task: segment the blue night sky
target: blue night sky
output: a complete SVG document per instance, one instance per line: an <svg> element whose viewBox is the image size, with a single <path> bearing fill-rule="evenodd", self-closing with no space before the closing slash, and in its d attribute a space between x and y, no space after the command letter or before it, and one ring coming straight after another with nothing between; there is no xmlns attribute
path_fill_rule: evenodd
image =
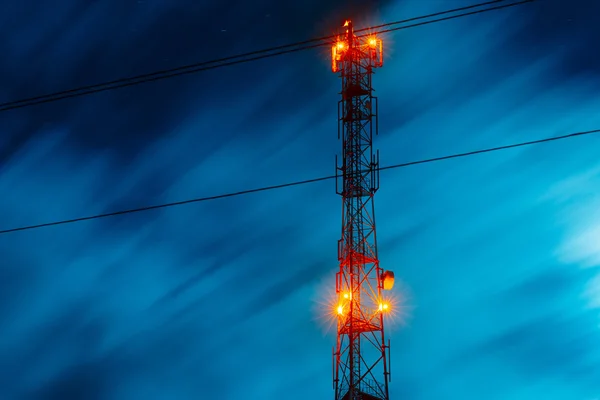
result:
<svg viewBox="0 0 600 400"><path fill-rule="evenodd" d="M341 225L341 201L331 180L318 183L124 216L0 235L0 399L332 399L331 351L336 339L318 313L334 282ZM391 399L430 400L591 400L600 397L600 193L600 136L590 136L382 172L376 203L381 266L396 273L406 318L387 329L392 342ZM328 50L323 48L0 114L0 230L5 229L324 176L334 174L334 155L341 151L335 122L340 81L330 72ZM542 0L523 6L391 33L385 36L386 62L373 78L380 104L380 135L375 139L384 165L600 128L599 2L595 0ZM348 14L359 27L399 20L475 3L471 0L320 1L64 0L43 2L11 1L0 4L0 102L8 101L330 34Z"/></svg>

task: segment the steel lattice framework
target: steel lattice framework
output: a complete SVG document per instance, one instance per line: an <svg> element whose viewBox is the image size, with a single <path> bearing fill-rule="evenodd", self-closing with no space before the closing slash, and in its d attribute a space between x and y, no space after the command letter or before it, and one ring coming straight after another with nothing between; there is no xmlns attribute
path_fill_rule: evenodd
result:
<svg viewBox="0 0 600 400"><path fill-rule="evenodd" d="M373 136L377 134L377 98L373 96L372 77L374 68L382 66L383 50L381 38L367 35L355 36L351 21L344 23L345 32L332 47L332 70L340 75L342 83L341 99L338 104L338 138L342 139L341 166L336 157L336 190L343 198L342 217L342 236L338 243L339 271L336 275L337 346L333 351L335 400L368 400L372 399L389 400L388 382L390 377L389 364L389 340L386 346L384 334L384 315L389 307L381 292L393 286L393 273L380 269L378 258L373 197L379 186L379 154L372 148Z"/></svg>

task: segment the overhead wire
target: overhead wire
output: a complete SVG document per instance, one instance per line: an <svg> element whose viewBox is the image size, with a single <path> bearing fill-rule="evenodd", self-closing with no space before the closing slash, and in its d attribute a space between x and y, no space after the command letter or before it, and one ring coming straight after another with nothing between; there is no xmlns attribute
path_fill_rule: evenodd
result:
<svg viewBox="0 0 600 400"><path fill-rule="evenodd" d="M198 198L143 207L76 218L19 227L10 229L0 230L0 234L5 234L48 227L68 224L116 216L184 205L232 197L290 187L304 185L328 180L335 179L337 175L331 175L322 177L251 189ZM494 147L437 157L401 163L378 168L380 170L389 170L459 158L528 146L600 133L600 129L572 133L558 136Z"/></svg>
<svg viewBox="0 0 600 400"><path fill-rule="evenodd" d="M378 34L387 33L407 29L439 22L441 22L468 16L479 14L486 12L504 9L538 1L539 0L522 0L516 2L497 6L488 8L481 10L473 11L457 15L440 18L431 21L427 21L409 25L410 26L404 26L380 30L374 33Z"/></svg>
<svg viewBox="0 0 600 400"><path fill-rule="evenodd" d="M289 44L267 48L227 57L154 72L71 89L27 98L19 100L0 103L0 112L12 110L101 92L123 88L170 78L234 65L306 50L329 45L336 35L330 35ZM523 0L506 4L504 0L494 0L407 19L355 30L355 32L369 32L363 35L386 33L444 21L530 3L538 0ZM500 3L504 3L496 6L435 19L398 27L393 26L453 13ZM389 27L394 28L383 29Z"/></svg>

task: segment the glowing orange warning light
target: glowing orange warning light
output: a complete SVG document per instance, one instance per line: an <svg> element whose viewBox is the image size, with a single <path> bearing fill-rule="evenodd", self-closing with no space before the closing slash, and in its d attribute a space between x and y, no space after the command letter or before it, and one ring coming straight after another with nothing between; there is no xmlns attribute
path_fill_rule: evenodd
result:
<svg viewBox="0 0 600 400"><path fill-rule="evenodd" d="M343 298L346 299L350 299L351 296L350 293L346 292L343 294Z"/></svg>
<svg viewBox="0 0 600 400"><path fill-rule="evenodd" d="M343 26L345 27L349 26L350 21L348 20L346 20Z"/></svg>
<svg viewBox="0 0 600 400"><path fill-rule="evenodd" d="M337 48L341 50L343 50L345 46L345 43L340 41L338 42L337 43Z"/></svg>
<svg viewBox="0 0 600 400"><path fill-rule="evenodd" d="M372 47L376 47L377 43L377 39L373 37L371 37L370 39L369 37L368 44Z"/></svg>
<svg viewBox="0 0 600 400"><path fill-rule="evenodd" d="M394 277L394 273L391 271L385 271L382 275L383 285L383 289L386 290L390 290L393 288L395 279Z"/></svg>
<svg viewBox="0 0 600 400"><path fill-rule="evenodd" d="M340 305L337 307L337 311L338 315L343 315L343 307L344 306Z"/></svg>
<svg viewBox="0 0 600 400"><path fill-rule="evenodd" d="M389 304L387 303L380 303L379 306L379 311L381 312L388 311L389 309Z"/></svg>

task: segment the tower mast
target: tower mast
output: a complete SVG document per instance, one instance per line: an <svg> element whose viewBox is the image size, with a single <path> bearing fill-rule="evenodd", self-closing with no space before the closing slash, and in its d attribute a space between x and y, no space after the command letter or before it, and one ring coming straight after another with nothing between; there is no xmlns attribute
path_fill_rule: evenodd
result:
<svg viewBox="0 0 600 400"><path fill-rule="evenodd" d="M384 334L384 316L390 307L382 293L393 286L393 273L379 268L373 196L379 187L379 154L372 148L373 136L377 134L377 98L373 96L372 77L374 68L381 67L383 59L383 48L381 39L373 35L355 35L351 20L344 23L345 32L332 47L332 70L340 76L342 82L341 99L338 104L338 136L342 141L341 166L336 158L336 191L342 198L342 234L338 244L339 271L336 275L337 344L333 352L335 400L389 400L388 382L390 378L389 357L389 340L386 346Z"/></svg>

